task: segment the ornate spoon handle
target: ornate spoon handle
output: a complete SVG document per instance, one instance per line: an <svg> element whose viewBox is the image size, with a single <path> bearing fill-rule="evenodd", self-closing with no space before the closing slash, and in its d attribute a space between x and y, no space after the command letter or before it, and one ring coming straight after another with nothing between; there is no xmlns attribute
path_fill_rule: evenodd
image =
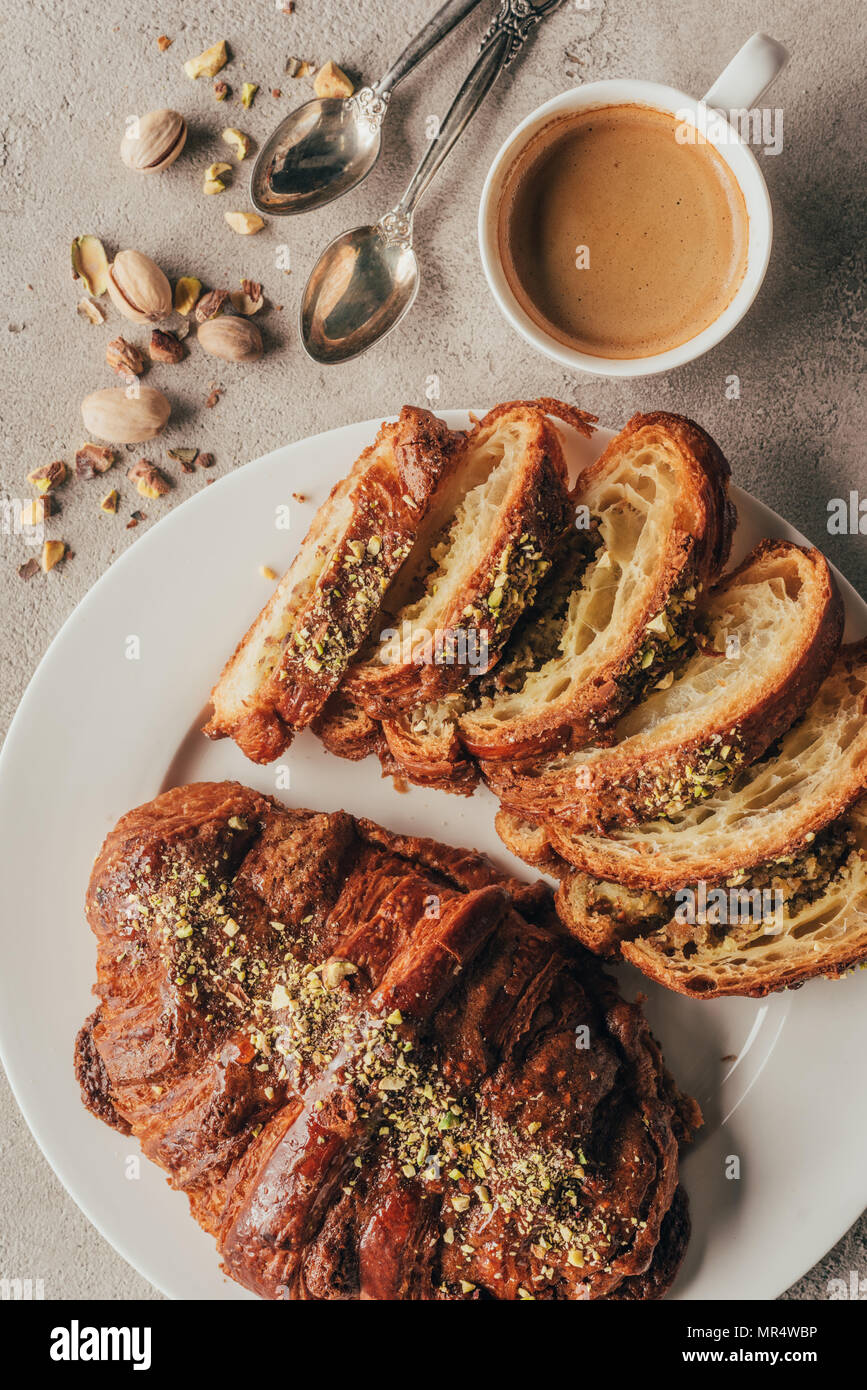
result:
<svg viewBox="0 0 867 1390"><path fill-rule="evenodd" d="M438 135L430 144L397 207L382 220L390 219L392 228L395 223L406 223L409 235L413 211L429 184L500 74L512 61L539 20L559 5L563 0L547 0L535 6L528 0L502 0L500 11L482 40L479 57L455 98L443 122Z"/></svg>
<svg viewBox="0 0 867 1390"><path fill-rule="evenodd" d="M410 42L388 71L372 88L373 92L387 101L391 92L417 65L435 47L479 4L482 0L448 0Z"/></svg>

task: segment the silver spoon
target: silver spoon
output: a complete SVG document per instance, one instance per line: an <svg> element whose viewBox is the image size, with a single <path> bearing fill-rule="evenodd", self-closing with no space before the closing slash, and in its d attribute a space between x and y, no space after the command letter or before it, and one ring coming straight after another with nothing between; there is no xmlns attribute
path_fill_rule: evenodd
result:
<svg viewBox="0 0 867 1390"><path fill-rule="evenodd" d="M259 212L270 215L292 215L318 208L337 198L365 179L380 153L381 129L392 91L442 39L482 1L478 0L448 0L410 43L382 79L371 87L363 87L350 98L327 98L310 100L289 114L268 139L258 156L251 175L251 200Z"/></svg>
<svg viewBox="0 0 867 1390"><path fill-rule="evenodd" d="M412 245L413 213L427 187L503 69L511 63L537 21L560 4L562 0L547 0L535 7L527 0L501 0L501 9L482 41L479 58L462 86L442 124L438 137L431 142L400 202L374 225L359 227L336 238L322 253L307 282L301 305L300 327L303 346L311 358L327 365L346 361L364 352L398 324L411 307L419 287L419 267Z"/></svg>

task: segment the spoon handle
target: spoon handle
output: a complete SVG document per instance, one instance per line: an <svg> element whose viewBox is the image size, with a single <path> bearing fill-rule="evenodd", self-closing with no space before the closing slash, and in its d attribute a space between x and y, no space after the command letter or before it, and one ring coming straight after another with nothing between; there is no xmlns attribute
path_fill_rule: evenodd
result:
<svg viewBox="0 0 867 1390"><path fill-rule="evenodd" d="M482 0L448 0L410 42L382 79L374 85L373 90L378 96L387 99L394 87L408 75L427 54L443 40L449 32L480 4Z"/></svg>
<svg viewBox="0 0 867 1390"><path fill-rule="evenodd" d="M400 219L409 221L416 205L503 69L512 62L537 22L560 4L563 0L546 0L535 6L528 0L501 0L500 11L483 38L478 59L459 91L442 123L438 135L430 144L393 215Z"/></svg>

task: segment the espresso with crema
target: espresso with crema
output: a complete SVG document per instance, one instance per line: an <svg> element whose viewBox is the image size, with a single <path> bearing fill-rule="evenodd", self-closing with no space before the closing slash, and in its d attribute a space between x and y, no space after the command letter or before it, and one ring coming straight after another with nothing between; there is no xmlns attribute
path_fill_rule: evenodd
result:
<svg viewBox="0 0 867 1390"><path fill-rule="evenodd" d="M561 343L602 358L639 358L655 355L685 343L716 320L735 296L746 270L749 220L739 184L719 154L697 131L692 144L677 140L683 126L671 115L638 105L619 105L557 117L528 143L507 176L499 208L498 236L501 259L511 290L533 322Z"/></svg>

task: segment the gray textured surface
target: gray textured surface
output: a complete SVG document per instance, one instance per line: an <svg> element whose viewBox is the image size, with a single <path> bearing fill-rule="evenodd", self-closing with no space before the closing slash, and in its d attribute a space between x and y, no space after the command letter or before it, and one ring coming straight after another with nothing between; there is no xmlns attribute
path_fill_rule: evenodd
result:
<svg viewBox="0 0 867 1390"><path fill-rule="evenodd" d="M735 479L815 539L862 593L867 589L867 541L826 535L827 500L865 486L856 325L864 183L861 87L866 13L845 0L808 5L801 0L731 0L709 8L703 0L594 0L585 13L567 2L497 89L427 197L416 226L424 282L412 316L396 336L367 358L328 372L306 360L293 332L298 297L317 250L334 234L390 207L424 145L426 116L445 111L493 5L491 0L402 88L389 116L385 156L364 187L329 209L299 220L274 222L256 238L238 239L224 226L223 210L247 207L242 185L214 200L201 196L201 171L225 152L217 137L223 124L237 124L258 139L310 89L282 74L286 55L333 58L369 81L379 75L434 6L434 0L357 0L350 9L335 0L300 0L291 19L265 3L246 9L226 0L154 6L123 0L9 0L0 24L3 53L0 230L5 289L2 334L3 479L7 496L27 496L24 474L43 462L72 456L84 437L77 409L85 393L114 382L103 360L105 342L121 330L141 342L146 333L111 313L105 327L91 327L76 315L77 288L69 280L68 243L75 234L96 233L112 251L130 245L151 254L172 277L192 272L211 285L234 284L243 274L261 279L270 300L285 307L263 321L269 352L255 367L221 369L194 350L182 366L152 368L147 381L165 387L174 405L172 425L148 456L163 463L167 446L191 443L215 453L219 475L287 441L359 418L384 415L423 397L429 377L438 376L442 408L543 393L572 399L616 425L640 408L667 408L693 415L715 435L732 461ZM785 150L762 161L776 210L776 244L769 275L753 311L729 339L706 358L665 378L623 384L570 376L535 355L504 326L486 292L476 253L474 222L483 174L505 136L524 114L574 81L628 75L661 80L700 94L750 32L761 26L788 44L793 60L772 94L785 113ZM43 1161L3 1082L0 1109L0 1275L43 1278L47 1297L157 1296L90 1227ZM50 529L76 552L61 570L23 585L15 569L28 554L21 539L4 534L0 583L6 627L0 683L0 714L5 728L38 660L68 614L114 557L143 534L123 524L140 500L117 468L122 515L109 519L98 510L101 482L74 482L61 492L61 512ZM170 171L151 179L130 174L116 156L126 116L165 105L178 107L191 121L189 148ZM215 104L209 82L189 83L181 62L221 37L229 39L235 58L223 75L237 91L246 78L262 88L252 111ZM862 1221L788 1296L826 1297L828 1279L867 1269L867 1227ZM150 524L206 481L168 465L177 487L161 503L142 503ZM202 409L212 379L226 387L217 409ZM279 244L291 247L292 274L274 268ZM741 399L726 400L726 377L740 377ZM175 38L166 54L156 48L161 32Z"/></svg>

